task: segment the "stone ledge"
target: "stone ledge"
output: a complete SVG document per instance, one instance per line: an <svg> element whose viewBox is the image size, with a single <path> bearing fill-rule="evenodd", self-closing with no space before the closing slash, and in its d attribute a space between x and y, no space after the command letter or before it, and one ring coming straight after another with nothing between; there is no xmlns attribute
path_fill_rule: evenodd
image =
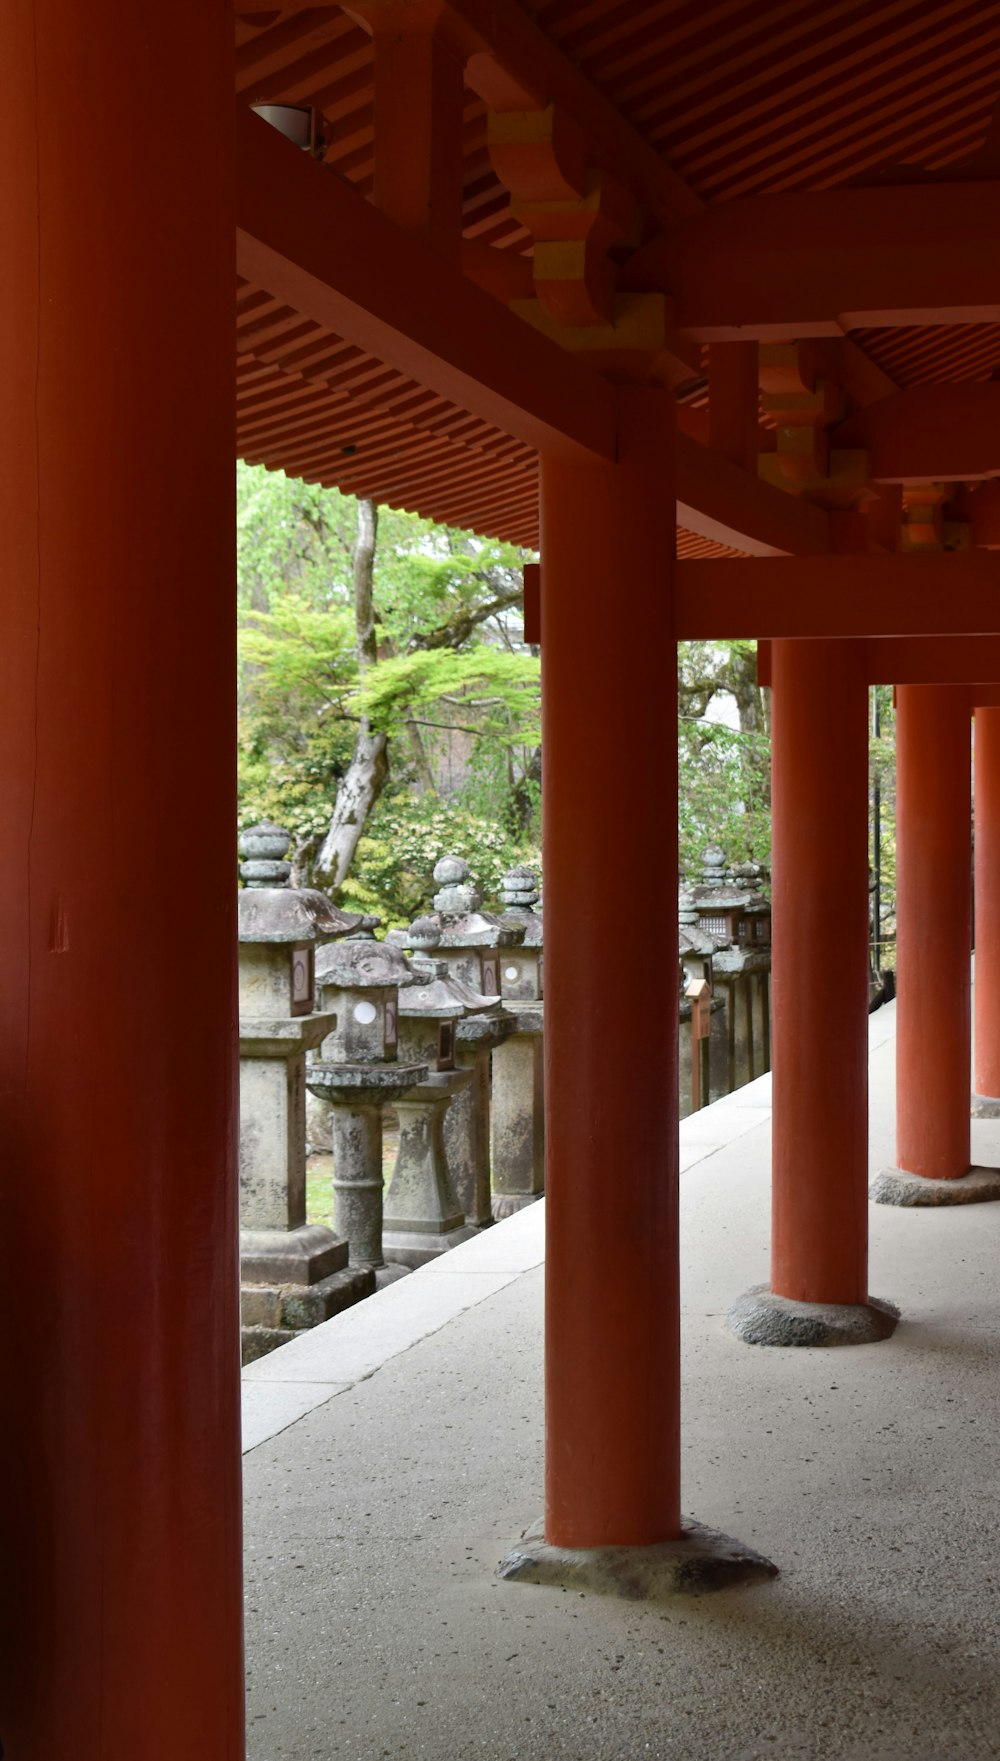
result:
<svg viewBox="0 0 1000 1761"><path fill-rule="evenodd" d="M949 1206L1000 1200L1000 1168L974 1167L965 1174L954 1178L934 1179L921 1176L896 1168L883 1169L878 1173L869 1190L869 1197L874 1203L904 1207Z"/></svg>
<svg viewBox="0 0 1000 1761"><path fill-rule="evenodd" d="M873 1343L889 1338L899 1319L899 1310L890 1303L873 1299L864 1304L850 1305L806 1303L776 1295L767 1285L753 1287L737 1298L726 1317L725 1327L735 1336L748 1344L789 1347L826 1347Z"/></svg>
<svg viewBox="0 0 1000 1761"><path fill-rule="evenodd" d="M637 1600L658 1600L679 1595L698 1595L744 1583L773 1579L779 1572L773 1562L737 1540L692 1521L684 1521L679 1539L651 1545L569 1549L546 1544L541 1523L535 1524L496 1569L499 1579Z"/></svg>
<svg viewBox="0 0 1000 1761"><path fill-rule="evenodd" d="M971 1099L970 1113L973 1118L988 1119L1000 1119L1000 1097L995 1097L973 1093Z"/></svg>

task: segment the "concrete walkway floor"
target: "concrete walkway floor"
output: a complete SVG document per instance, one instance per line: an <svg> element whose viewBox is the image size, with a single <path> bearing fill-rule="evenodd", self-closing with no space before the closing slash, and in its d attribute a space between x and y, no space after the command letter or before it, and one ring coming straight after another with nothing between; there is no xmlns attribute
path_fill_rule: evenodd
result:
<svg viewBox="0 0 1000 1761"><path fill-rule="evenodd" d="M540 1203L252 1367L245 1373L249 1761L383 1761L388 1758L724 1761L985 1761L1000 1754L1000 1203L929 1211L872 1207L872 1293L896 1300L904 1316L892 1340L872 1346L812 1351L745 1347L721 1329L732 1296L768 1276L769 1078L764 1078L682 1124L685 1509L767 1553L782 1569L775 1582L652 1606L495 1581L496 1562L542 1509L541 1320L544 1205ZM893 1009L872 1017L872 1170L892 1161ZM1000 1164L1000 1123L973 1122L973 1159Z"/></svg>

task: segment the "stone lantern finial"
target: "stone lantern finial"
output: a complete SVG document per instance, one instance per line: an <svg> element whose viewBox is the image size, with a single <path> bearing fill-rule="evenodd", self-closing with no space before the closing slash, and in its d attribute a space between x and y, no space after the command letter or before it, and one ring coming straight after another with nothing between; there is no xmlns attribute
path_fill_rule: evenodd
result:
<svg viewBox="0 0 1000 1761"><path fill-rule="evenodd" d="M685 875L681 875L678 893L678 921L680 925L692 925L698 923L698 913L695 902L693 891L687 883Z"/></svg>
<svg viewBox="0 0 1000 1761"><path fill-rule="evenodd" d="M240 866L240 874L247 888L268 888L288 885L291 874L291 866L284 858L291 844L291 837L287 831L272 822L263 821L243 831L239 839L239 851L244 859Z"/></svg>
<svg viewBox="0 0 1000 1761"><path fill-rule="evenodd" d="M716 844L710 844L702 851L702 872L704 886L720 886L724 881L726 866L726 855L720 846Z"/></svg>
<svg viewBox="0 0 1000 1761"><path fill-rule="evenodd" d="M434 895L434 907L445 917L461 917L477 910L481 902L481 894L470 878L469 864L465 859L452 855L445 855L436 864L433 871L433 879L439 883L440 891Z"/></svg>
<svg viewBox="0 0 1000 1761"><path fill-rule="evenodd" d="M539 891L536 872L525 865L519 864L507 871L501 879L501 899L506 910L532 911L539 898Z"/></svg>

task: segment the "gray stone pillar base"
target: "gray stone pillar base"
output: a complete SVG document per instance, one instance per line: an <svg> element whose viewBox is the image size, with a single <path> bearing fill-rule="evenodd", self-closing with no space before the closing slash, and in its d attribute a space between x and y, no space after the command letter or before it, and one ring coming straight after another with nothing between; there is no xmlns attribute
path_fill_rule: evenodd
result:
<svg viewBox="0 0 1000 1761"><path fill-rule="evenodd" d="M283 1285L241 1284L242 1360L245 1365L374 1293L376 1286L375 1273L370 1269L349 1268L334 1273L312 1285L289 1284Z"/></svg>
<svg viewBox="0 0 1000 1761"><path fill-rule="evenodd" d="M305 1224L294 1229L260 1231L240 1230L241 1280L248 1284L286 1284L311 1285L344 1268L348 1260L348 1244L325 1226Z"/></svg>
<svg viewBox="0 0 1000 1761"><path fill-rule="evenodd" d="M970 1111L971 1117L989 1119L1000 1119L1000 1098L972 1093Z"/></svg>
<svg viewBox="0 0 1000 1761"><path fill-rule="evenodd" d="M539 1192L524 1194L494 1193L492 1200L493 1222L499 1222L515 1214L526 1207L537 1202L544 1194Z"/></svg>
<svg viewBox="0 0 1000 1761"><path fill-rule="evenodd" d="M498 1577L508 1581L538 1584L585 1593L614 1595L632 1600L660 1600L679 1595L701 1594L743 1583L774 1579L779 1569L768 1559L734 1539L695 1522L684 1521L679 1539L653 1545L567 1549L546 1544L541 1523L534 1526L498 1566Z"/></svg>
<svg viewBox="0 0 1000 1761"><path fill-rule="evenodd" d="M767 1285L750 1288L734 1302L725 1320L727 1330L746 1343L765 1346L824 1347L873 1343L888 1338L894 1331L900 1312L891 1303L871 1298L866 1304L849 1305L799 1302L773 1293Z"/></svg>
<svg viewBox="0 0 1000 1761"><path fill-rule="evenodd" d="M964 1175L953 1178L928 1178L894 1168L881 1170L869 1188L869 1197L874 1203L904 1207L957 1205L1000 1200L1000 1168L974 1167Z"/></svg>
<svg viewBox="0 0 1000 1761"><path fill-rule="evenodd" d="M388 1262L413 1270L475 1236L478 1231L463 1224L440 1232L385 1228L383 1232L383 1252Z"/></svg>

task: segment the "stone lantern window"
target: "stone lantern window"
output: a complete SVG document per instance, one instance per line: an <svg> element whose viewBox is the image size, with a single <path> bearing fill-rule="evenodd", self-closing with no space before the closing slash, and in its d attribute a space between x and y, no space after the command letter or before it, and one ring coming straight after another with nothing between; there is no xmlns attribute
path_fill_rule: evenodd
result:
<svg viewBox="0 0 1000 1761"><path fill-rule="evenodd" d="M291 949L291 1015L296 1016L310 1014L314 1010L315 980L314 948L305 944L298 944Z"/></svg>

